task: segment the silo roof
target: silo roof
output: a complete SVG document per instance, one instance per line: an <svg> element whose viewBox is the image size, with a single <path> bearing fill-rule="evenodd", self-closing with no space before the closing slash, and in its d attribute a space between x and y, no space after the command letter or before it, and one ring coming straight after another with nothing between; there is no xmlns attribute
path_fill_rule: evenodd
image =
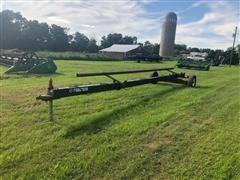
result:
<svg viewBox="0 0 240 180"><path fill-rule="evenodd" d="M177 18L177 16L174 12L170 12L166 14L166 17L169 18Z"/></svg>
<svg viewBox="0 0 240 180"><path fill-rule="evenodd" d="M115 44L107 48L100 50L100 52L122 52L124 53L135 49L141 46L137 44L132 45L134 44Z"/></svg>

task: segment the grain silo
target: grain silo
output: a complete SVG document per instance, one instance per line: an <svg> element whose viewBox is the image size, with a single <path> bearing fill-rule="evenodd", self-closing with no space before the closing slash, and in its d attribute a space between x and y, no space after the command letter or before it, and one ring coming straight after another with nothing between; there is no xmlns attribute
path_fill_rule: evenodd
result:
<svg viewBox="0 0 240 180"><path fill-rule="evenodd" d="M164 18L162 25L161 35L160 50L159 55L162 57L169 57L173 56L174 46L175 37L176 31L177 20L177 16L175 13L171 12L169 12Z"/></svg>

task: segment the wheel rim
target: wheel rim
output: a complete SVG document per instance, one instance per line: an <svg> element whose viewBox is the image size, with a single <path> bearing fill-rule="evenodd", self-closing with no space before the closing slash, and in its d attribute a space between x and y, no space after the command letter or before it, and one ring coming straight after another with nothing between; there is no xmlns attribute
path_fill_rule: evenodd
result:
<svg viewBox="0 0 240 180"><path fill-rule="evenodd" d="M196 85L196 78L193 78L192 83L192 87L195 87Z"/></svg>

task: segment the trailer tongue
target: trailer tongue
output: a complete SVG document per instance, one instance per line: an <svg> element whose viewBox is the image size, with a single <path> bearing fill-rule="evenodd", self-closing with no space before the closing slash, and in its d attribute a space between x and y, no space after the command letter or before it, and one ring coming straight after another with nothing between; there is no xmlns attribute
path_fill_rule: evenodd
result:
<svg viewBox="0 0 240 180"><path fill-rule="evenodd" d="M93 93L106 91L117 90L147 84L155 84L159 82L165 82L176 83L186 85L190 87L196 87L196 75L186 76L185 77L185 73L177 73L171 70L175 68L159 68L157 69L149 69L139 70L121 71L110 72L90 73L77 73L76 76L78 77L101 76L105 76L113 80L113 83L98 84L86 85L82 85L71 87L53 88L53 84L52 79L49 80L49 84L47 94L39 96L35 99L45 101L49 101L49 116L50 120L53 120L53 100L66 97ZM137 73L141 73L144 72L153 72L149 78L141 79L130 80L120 81L110 75ZM159 76L158 71L167 71L171 73L169 75Z"/></svg>

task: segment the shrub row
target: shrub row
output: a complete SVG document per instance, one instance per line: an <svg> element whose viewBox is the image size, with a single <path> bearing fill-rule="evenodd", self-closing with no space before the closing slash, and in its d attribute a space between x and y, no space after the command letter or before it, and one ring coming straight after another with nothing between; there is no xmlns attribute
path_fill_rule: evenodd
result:
<svg viewBox="0 0 240 180"><path fill-rule="evenodd" d="M85 60L102 61L111 61L122 60L124 59L108 55L95 53L87 53L69 52L58 52L44 51L41 51L37 52L38 57L49 58L56 60Z"/></svg>

